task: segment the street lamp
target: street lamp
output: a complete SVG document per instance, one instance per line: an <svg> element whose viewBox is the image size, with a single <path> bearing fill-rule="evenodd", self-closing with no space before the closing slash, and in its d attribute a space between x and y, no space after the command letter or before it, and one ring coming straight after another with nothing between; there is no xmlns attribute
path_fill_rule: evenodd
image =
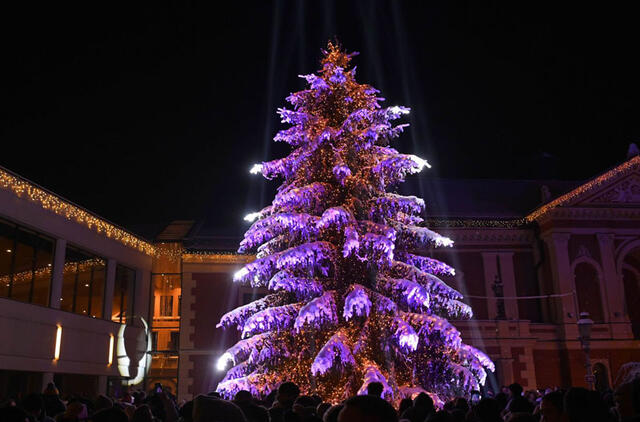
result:
<svg viewBox="0 0 640 422"><path fill-rule="evenodd" d="M593 390L595 381L590 360L590 346L591 332L594 322L591 320L588 312L580 312L580 318L577 322L579 333L579 338L585 357L585 367L586 371L585 380L591 390Z"/></svg>

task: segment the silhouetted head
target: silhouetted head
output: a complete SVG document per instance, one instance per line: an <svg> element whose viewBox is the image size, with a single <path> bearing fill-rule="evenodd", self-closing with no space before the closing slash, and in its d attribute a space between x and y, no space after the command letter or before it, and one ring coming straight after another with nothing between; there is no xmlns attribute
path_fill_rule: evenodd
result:
<svg viewBox="0 0 640 422"><path fill-rule="evenodd" d="M379 382L370 382L367 387L367 391L368 395L374 396L377 397L381 397L384 390L383 384Z"/></svg>
<svg viewBox="0 0 640 422"><path fill-rule="evenodd" d="M340 412L338 418L338 422L397 422L398 420L395 409L386 401L378 397L366 395L353 397L345 401L345 406Z"/></svg>
<svg viewBox="0 0 640 422"><path fill-rule="evenodd" d="M103 409L94 414L92 418L92 422L129 422L128 418L124 411L116 407L113 407L108 409Z"/></svg>
<svg viewBox="0 0 640 422"><path fill-rule="evenodd" d="M424 409L428 413L432 412L434 409L434 403L431 397L427 394L423 392L422 392L415 397L413 403L414 407L418 407Z"/></svg>
<svg viewBox="0 0 640 422"><path fill-rule="evenodd" d="M30 414L38 416L40 415L44 408L44 401L41 395L36 393L33 393L26 396L22 403L22 408Z"/></svg>
<svg viewBox="0 0 640 422"><path fill-rule="evenodd" d="M523 392L523 388L520 384L516 383L514 383L508 386L511 397L517 397L521 396Z"/></svg>
<svg viewBox="0 0 640 422"><path fill-rule="evenodd" d="M132 417L131 422L153 422L154 419L151 410L149 406L144 404L137 408L134 412Z"/></svg>
<svg viewBox="0 0 640 422"><path fill-rule="evenodd" d="M337 422L338 420L338 416L341 411L344 407L343 403L338 405L335 405L331 407L327 410L323 416L323 422Z"/></svg>
<svg viewBox="0 0 640 422"><path fill-rule="evenodd" d="M542 422L559 422L562 420L563 410L563 398L564 394L560 391L556 391L547 394L543 396L540 405L540 412L542 416Z"/></svg>
<svg viewBox="0 0 640 422"><path fill-rule="evenodd" d="M605 403L601 398L599 393L595 391L591 391L584 388L574 388L569 389L564 396L563 404L565 412L570 422L595 422L606 421L608 416L608 410Z"/></svg>
<svg viewBox="0 0 640 422"><path fill-rule="evenodd" d="M252 396L250 392L246 390L239 390L234 397L234 401L237 402L243 403L252 401Z"/></svg>
<svg viewBox="0 0 640 422"><path fill-rule="evenodd" d="M413 406L413 402L412 399L408 398L404 398L400 403L398 413L400 416L408 408Z"/></svg>
<svg viewBox="0 0 640 422"><path fill-rule="evenodd" d="M295 383L291 382L285 382L279 386L276 400L280 403L286 406L292 406L294 401L300 394L300 389Z"/></svg>

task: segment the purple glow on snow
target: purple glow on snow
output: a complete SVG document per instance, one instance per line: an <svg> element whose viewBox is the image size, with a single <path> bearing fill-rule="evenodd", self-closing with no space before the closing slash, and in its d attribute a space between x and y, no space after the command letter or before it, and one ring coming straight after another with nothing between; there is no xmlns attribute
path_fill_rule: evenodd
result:
<svg viewBox="0 0 640 422"><path fill-rule="evenodd" d="M390 266L394 257L394 250L395 246L393 241L386 236L372 233L367 233L361 238L359 251L363 250L369 252L375 260L378 265L384 267Z"/></svg>
<svg viewBox="0 0 640 422"><path fill-rule="evenodd" d="M233 278L234 282L238 282L251 283L252 286L257 287L262 286L264 282L269 279L276 269L276 263L280 254L275 254L270 256L258 259L246 265L241 269L235 273Z"/></svg>
<svg viewBox="0 0 640 422"><path fill-rule="evenodd" d="M409 253L403 253L398 257L407 263L407 264L415 266L422 271L435 275L442 275L455 276L455 269L447 264L432 258L416 255Z"/></svg>
<svg viewBox="0 0 640 422"><path fill-rule="evenodd" d="M345 241L343 247L343 255L345 258L358 251L359 247L359 239L358 234L356 230L353 226L346 226L344 233L345 237Z"/></svg>
<svg viewBox="0 0 640 422"><path fill-rule="evenodd" d="M375 307L376 311L383 314L389 314L396 315L398 308L395 302L387 297L377 292L373 292Z"/></svg>
<svg viewBox="0 0 640 422"><path fill-rule="evenodd" d="M293 247L281 253L277 260L277 269L293 269L306 270L311 277L316 271L320 272L324 277L328 276L331 265L335 257L335 252L334 247L331 243L324 241L308 243Z"/></svg>
<svg viewBox="0 0 640 422"><path fill-rule="evenodd" d="M304 78L309 84L311 89L322 92L328 89L329 89L329 85L320 77L314 74L310 74L306 75L299 75L300 78Z"/></svg>
<svg viewBox="0 0 640 422"><path fill-rule="evenodd" d="M333 167L333 173L336 179L340 184L344 185L344 181L347 177L351 176L351 170L346 165L342 164L341 165L337 165Z"/></svg>
<svg viewBox="0 0 640 422"><path fill-rule="evenodd" d="M340 229L344 227L347 223L356 221L354 217L349 211L342 207L333 207L325 210L317 223L317 228L321 229L325 229L330 227L334 227Z"/></svg>
<svg viewBox="0 0 640 422"><path fill-rule="evenodd" d="M273 291L283 290L294 293L298 299L311 298L320 295L323 290L321 283L317 279L296 277L291 270L285 269L275 274L268 283L269 290L275 290Z"/></svg>
<svg viewBox="0 0 640 422"><path fill-rule="evenodd" d="M315 182L299 188L295 188L282 193L278 193L271 204L275 208L280 208L285 211L302 210L307 210L308 212L312 212L322 207L322 202L330 190L330 185L325 183Z"/></svg>
<svg viewBox="0 0 640 422"><path fill-rule="evenodd" d="M357 284L353 285L350 293L346 297L343 312L343 316L346 320L350 320L354 315L359 317L364 316L369 316L372 303L364 287L360 285Z"/></svg>
<svg viewBox="0 0 640 422"><path fill-rule="evenodd" d="M418 346L419 339L418 335L411 325L406 322L400 318L395 318L394 321L395 332L394 333L394 337L400 347L408 351L415 351Z"/></svg>
<svg viewBox="0 0 640 422"><path fill-rule="evenodd" d="M382 288L402 297L410 308L419 311L429 307L430 301L430 296L426 288L418 283L410 280L399 278L392 278L383 276L379 276L379 280Z"/></svg>
<svg viewBox="0 0 640 422"><path fill-rule="evenodd" d="M226 366L226 362L240 362L248 359L252 351L261 349L267 347L274 335L273 331L272 332L258 334L249 338L238 341L235 345L230 348L220 357L219 362L224 361Z"/></svg>
<svg viewBox="0 0 640 422"><path fill-rule="evenodd" d="M432 315L412 313L401 313L403 319L412 325L420 327L417 332L419 336L424 335L428 336L433 339L433 335L437 335L445 346L453 350L459 349L461 345L461 339L459 331L454 327L445 319Z"/></svg>
<svg viewBox="0 0 640 422"><path fill-rule="evenodd" d="M281 117L281 123L301 124L305 124L311 120L316 118L307 113L295 111L284 108L278 108L278 113Z"/></svg>
<svg viewBox="0 0 640 422"><path fill-rule="evenodd" d="M391 273L395 278L402 278L415 281L427 287L430 295L440 299L440 297L453 300L458 300L462 299L462 295L457 291L449 286L441 280L435 276L426 272L422 271L411 265L398 261L394 261L392 266Z"/></svg>
<svg viewBox="0 0 640 422"><path fill-rule="evenodd" d="M305 325L312 325L317 328L326 323L333 324L337 323L336 307L334 297L334 292L328 291L321 296L310 301L301 308L295 320L294 327L296 331L300 331Z"/></svg>
<svg viewBox="0 0 640 422"><path fill-rule="evenodd" d="M383 385L383 389L382 398L389 397L387 398L393 399L393 389L389 385L386 378L382 374L377 366L373 364L370 364L365 367L362 386L360 388L357 393L359 395L363 395L367 394L367 388L370 383L374 382L378 382Z"/></svg>
<svg viewBox="0 0 640 422"><path fill-rule="evenodd" d="M274 141L279 142L285 142L293 146L298 146L307 143L309 140L305 131L298 126L295 126L290 128L279 131L274 138Z"/></svg>
<svg viewBox="0 0 640 422"><path fill-rule="evenodd" d="M272 294L235 309L222 316L220 321L216 327L228 327L233 325L237 325L239 330L241 329L247 319L252 315L267 308L284 304L286 300L285 296L281 294Z"/></svg>
<svg viewBox="0 0 640 422"><path fill-rule="evenodd" d="M344 72L344 69L338 66L335 66L333 70L333 74L329 77L330 82L334 83L335 84L342 84L347 81L346 80L346 76Z"/></svg>
<svg viewBox="0 0 640 422"><path fill-rule="evenodd" d="M339 331L330 338L317 355L311 366L311 372L314 376L326 374L333 366L336 359L337 358L342 368L355 365L355 360L351 351L347 345L348 343L348 337L344 333Z"/></svg>
<svg viewBox="0 0 640 422"><path fill-rule="evenodd" d="M252 335L269 331L279 331L290 328L293 324L298 311L302 306L299 304L289 304L265 309L254 314L248 318L244 325L242 332L242 337L246 338Z"/></svg>
<svg viewBox="0 0 640 422"><path fill-rule="evenodd" d="M402 196L390 193L386 193L384 196L376 198L370 208L369 215L371 219L381 219L385 217L393 218L399 211L406 214L420 214L424 209L425 204L423 200L414 196Z"/></svg>

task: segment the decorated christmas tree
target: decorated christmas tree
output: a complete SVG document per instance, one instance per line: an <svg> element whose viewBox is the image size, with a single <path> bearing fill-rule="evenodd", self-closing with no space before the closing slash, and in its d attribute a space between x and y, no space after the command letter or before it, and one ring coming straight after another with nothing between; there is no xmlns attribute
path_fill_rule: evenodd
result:
<svg viewBox="0 0 640 422"><path fill-rule="evenodd" d="M318 394L331 403L365 391L370 381L382 382L385 397L395 400L422 390L442 400L470 393L484 383L487 368L493 371L493 363L484 353L462 342L460 332L447 320L471 318L472 309L461 301L462 295L438 277L455 274L453 267L425 255L434 247L450 247L453 241L423 226L424 200L413 196L402 196L389 192L409 174L419 172L429 164L418 156L401 154L389 145L409 125L390 123L410 111L400 106L381 108L379 91L369 85L356 83L350 55L331 42L323 53L319 74L303 75L310 87L287 97L293 109L278 109L282 122L293 126L280 131L273 140L289 143L293 150L287 157L256 165L250 171L282 182L271 205L244 218L254 222L245 235L238 252L256 254L256 259L234 274L234 281L269 290L271 294L223 315L218 327L237 327L243 338L220 357L217 367L228 370L217 390L229 398L241 389L264 396L284 381L294 381L306 394Z"/></svg>

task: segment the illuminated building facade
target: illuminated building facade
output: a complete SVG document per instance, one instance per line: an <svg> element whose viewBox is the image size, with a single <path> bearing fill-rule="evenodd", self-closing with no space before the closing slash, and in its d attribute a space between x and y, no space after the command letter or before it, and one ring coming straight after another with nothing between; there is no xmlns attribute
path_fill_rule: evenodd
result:
<svg viewBox="0 0 640 422"><path fill-rule="evenodd" d="M97 216L0 167L0 329L2 336L0 343L0 397L41 390L53 380L63 393L83 391L91 395L121 388L122 383L142 385L148 360L146 323L149 319L149 299L153 245Z"/></svg>
<svg viewBox="0 0 640 422"><path fill-rule="evenodd" d="M216 371L216 359L239 338L239 333L215 328L220 317L231 309L260 297L266 292L232 284L232 274L253 256L235 254L238 236L223 237L220 230L189 221L172 222L150 243L4 170L0 174L0 326L12 341L0 343L0 396L17 384L23 391L39 389L54 378L63 390L104 391L123 382L148 387L160 382L183 400L214 389L224 373ZM456 267L456 276L445 280L463 293L476 314L472 321L455 322L466 342L485 350L497 365L496 376L488 381L493 387L519 381L526 389L551 386L585 385L584 358L578 338L578 313L588 311L594 322L591 353L598 388L615 383L615 375L623 363L640 360L640 162L637 156L598 177L582 182L479 180L466 181L411 179L402 193L423 196L427 204L429 225L455 241L454 249L434 250L434 255ZM141 319L152 324L148 337Z"/></svg>
<svg viewBox="0 0 640 422"><path fill-rule="evenodd" d="M446 281L464 294L475 312L474 320L455 322L466 342L485 350L496 363L496 375L487 382L494 388L517 381L527 389L551 386L586 385L583 353L580 346L577 323L580 312L588 312L594 320L591 355L598 389L613 384L620 365L630 361L640 361L640 208L640 157L636 157L600 176L586 182L474 180L470 181L432 180L414 180L407 190L425 198L430 219L429 226L456 241L453 249L434 251L435 257L453 265L458 273ZM185 222L177 222L166 228L171 232L181 231L185 236L174 236L170 244L187 250L180 259L182 286L180 294L181 308L179 322L179 345L174 355L178 362L172 379L177 381L178 397L186 399L196 394L214 390L223 373L216 371L216 359L239 338L239 333L215 328L219 318L229 310L258 298L266 292L232 284L232 276L250 256L233 254L239 239L219 237L219 231ZM161 306L156 312L168 312Z"/></svg>

